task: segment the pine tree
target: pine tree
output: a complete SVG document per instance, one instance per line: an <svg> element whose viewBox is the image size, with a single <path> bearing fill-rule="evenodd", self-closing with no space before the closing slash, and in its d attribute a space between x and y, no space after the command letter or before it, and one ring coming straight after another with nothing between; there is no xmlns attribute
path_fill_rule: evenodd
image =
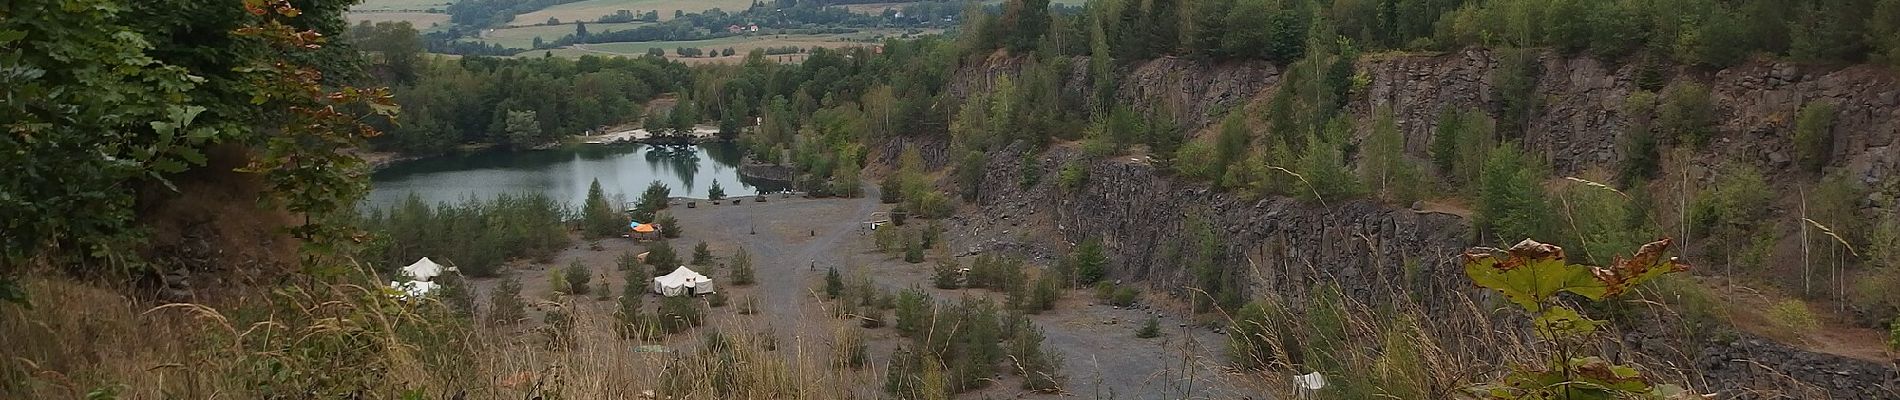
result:
<svg viewBox="0 0 1900 400"><path fill-rule="evenodd" d="M1391 201L1408 202L1414 199L1420 185L1415 181L1421 174L1404 156L1404 138L1399 131L1391 110L1382 107L1377 113L1373 132L1370 138L1363 144L1365 157L1361 167L1361 180L1369 183L1376 188L1379 196Z"/></svg>
<svg viewBox="0 0 1900 400"><path fill-rule="evenodd" d="M575 260L568 266L563 275L566 284L567 292L571 294L582 295L588 294L592 288L589 285L593 275L591 271L577 260Z"/></svg>
<svg viewBox="0 0 1900 400"><path fill-rule="evenodd" d="M749 254L743 247L735 249L731 257L730 266L733 281L735 285L744 286L755 283L755 274Z"/></svg>
<svg viewBox="0 0 1900 400"><path fill-rule="evenodd" d="M1309 199L1329 202L1357 196L1361 193L1360 183L1346 166L1338 141L1342 141L1351 129L1351 123L1348 118L1342 115L1329 122L1324 130L1325 134L1309 135L1298 164L1297 169L1304 178L1305 191L1301 195Z"/></svg>
<svg viewBox="0 0 1900 400"><path fill-rule="evenodd" d="M1061 357L1052 350L1045 350L1041 346L1045 336L1040 328L1029 322L1017 326L1016 330L1011 336L1008 355L1015 365L1014 370L1025 378L1021 385L1022 389L1040 392L1060 392L1060 384L1063 378L1060 372Z"/></svg>
<svg viewBox="0 0 1900 400"><path fill-rule="evenodd" d="M1269 0L1235 0L1230 12L1225 14L1224 27L1236 27L1240 29L1225 29L1221 34L1219 49L1221 53L1229 57L1243 59L1255 59L1268 58L1269 43L1276 39L1275 34L1287 35L1278 31L1288 27L1269 24L1274 22L1274 15ZM1272 58L1276 63L1283 64L1292 63L1292 59Z"/></svg>
<svg viewBox="0 0 1900 400"><path fill-rule="evenodd" d="M649 266L653 267L656 275L669 273L681 264L676 252L666 241L658 241L648 244L646 248L647 252L646 262Z"/></svg>
<svg viewBox="0 0 1900 400"><path fill-rule="evenodd" d="M1151 0L1152 24L1149 31L1149 46L1156 52L1160 54L1172 54L1179 50L1181 42L1181 32L1180 25L1182 17L1180 13L1180 0Z"/></svg>
<svg viewBox="0 0 1900 400"><path fill-rule="evenodd" d="M921 362L915 353L899 348L894 350L888 360L884 390L891 398L908 399L921 398L919 376L923 374Z"/></svg>
<svg viewBox="0 0 1900 400"><path fill-rule="evenodd" d="M691 264L703 266L710 265L713 261L713 256L707 243L703 241L699 241L695 246L693 251Z"/></svg>
<svg viewBox="0 0 1900 400"><path fill-rule="evenodd" d="M932 300L921 289L911 288L898 294L895 303L895 326L900 336L911 336L923 330L929 324L928 320L932 315Z"/></svg>
<svg viewBox="0 0 1900 400"><path fill-rule="evenodd" d="M835 267L828 268L825 278L825 291L827 298L836 299L844 292L844 284L841 276Z"/></svg>
<svg viewBox="0 0 1900 400"><path fill-rule="evenodd" d="M1835 109L1832 104L1825 102L1813 102L1802 107L1796 122L1794 140L1796 157L1802 167L1811 172L1820 172L1828 165L1833 148L1833 129Z"/></svg>
<svg viewBox="0 0 1900 400"><path fill-rule="evenodd" d="M1630 122L1622 133L1624 137L1620 145L1624 158L1619 166L1618 185L1629 189L1637 181L1653 179L1660 171L1660 153L1659 144L1653 129L1655 94L1645 91L1637 91L1624 100L1623 111Z"/></svg>
<svg viewBox="0 0 1900 400"><path fill-rule="evenodd" d="M1252 138L1252 132L1247 128L1243 114L1239 112L1230 112L1220 125L1213 150L1212 168L1211 175L1217 187L1229 187L1230 183L1224 181L1229 166L1240 159L1251 144Z"/></svg>
<svg viewBox="0 0 1900 400"><path fill-rule="evenodd" d="M1432 163L1437 169L1440 175L1454 181L1458 177L1455 173L1459 157L1460 136L1465 134L1460 116L1457 110L1450 108L1442 109L1439 114L1430 146L1430 152Z"/></svg>
<svg viewBox="0 0 1900 400"><path fill-rule="evenodd" d="M1148 33L1151 28L1149 16L1146 7L1147 2L1143 0L1125 0L1118 3L1120 8L1118 22L1115 26L1116 40L1112 41L1112 49L1117 52L1112 56L1117 59L1132 60L1151 58L1152 52L1148 42Z"/></svg>
<svg viewBox="0 0 1900 400"><path fill-rule="evenodd" d="M690 297L682 296L680 297L670 297L663 299L658 313L659 323L668 333L675 333L682 332L692 327L700 326L704 320L704 314L699 306L699 302Z"/></svg>
<svg viewBox="0 0 1900 400"><path fill-rule="evenodd" d="M643 192L635 208L633 217L635 221L654 222L657 212L667 208L671 192L668 186L658 181L652 181Z"/></svg>
<svg viewBox="0 0 1900 400"><path fill-rule="evenodd" d="M669 214L658 216L656 223L660 228L663 237L668 238L680 238L683 234L683 228L677 219Z"/></svg>
<svg viewBox="0 0 1900 400"><path fill-rule="evenodd" d="M708 199L714 201L722 200L726 197L726 193L717 180L714 180L708 190Z"/></svg>
<svg viewBox="0 0 1900 400"><path fill-rule="evenodd" d="M520 295L521 285L517 279L510 277L497 285L490 293L490 311L489 320L499 324L514 324L526 317L525 305Z"/></svg>
<svg viewBox="0 0 1900 400"><path fill-rule="evenodd" d="M1107 257L1100 237L1085 240L1074 249L1068 259L1069 263L1073 265L1074 275L1074 281L1072 286L1078 287L1092 285L1106 277Z"/></svg>
<svg viewBox="0 0 1900 400"><path fill-rule="evenodd" d="M1054 277L1043 277L1038 279L1030 294L1027 311L1033 314L1054 309L1061 296L1061 283Z"/></svg>
<svg viewBox="0 0 1900 400"><path fill-rule="evenodd" d="M1135 335L1138 338L1155 338L1160 336L1161 334L1158 318L1151 316L1137 331Z"/></svg>
<svg viewBox="0 0 1900 400"><path fill-rule="evenodd" d="M924 246L922 242L921 234L906 234L904 241L904 261L914 264L924 262Z"/></svg>
<svg viewBox="0 0 1900 400"><path fill-rule="evenodd" d="M604 237L613 236L625 226L625 221L616 213L608 202L598 179L594 179L590 185L587 196L583 205L582 214L586 232L588 237Z"/></svg>
<svg viewBox="0 0 1900 400"><path fill-rule="evenodd" d="M638 334L643 321L643 297L647 283L644 278L644 274L630 271L625 275L626 280L624 284L622 295L617 300L615 314L616 322L615 331L621 338L631 338Z"/></svg>
<svg viewBox="0 0 1900 400"><path fill-rule="evenodd" d="M1105 28L1102 13L1089 13L1090 54L1089 75L1092 83L1093 96L1090 109L1095 118L1100 119L1106 116L1114 103L1114 82L1111 51L1109 45L1109 31Z"/></svg>
<svg viewBox="0 0 1900 400"><path fill-rule="evenodd" d="M948 257L941 257L933 271L932 285L939 289L956 289L960 287L961 266L955 259Z"/></svg>
<svg viewBox="0 0 1900 400"><path fill-rule="evenodd" d="M1016 52L1025 52L1034 49L1049 29L1050 22L1049 7L1049 0L1013 0L1006 3L1004 21L1013 20L1016 25L1009 31L1010 37L1008 43L1010 50Z"/></svg>
<svg viewBox="0 0 1900 400"><path fill-rule="evenodd" d="M1548 212L1540 184L1543 175L1537 165L1515 143L1511 142L1498 146L1489 152L1479 180L1479 225L1490 233L1490 237L1494 242L1509 243L1526 238L1545 237L1545 216Z"/></svg>
<svg viewBox="0 0 1900 400"><path fill-rule="evenodd" d="M624 271L630 271L638 269L642 264L637 255L630 250L615 258L617 269Z"/></svg>
<svg viewBox="0 0 1900 400"><path fill-rule="evenodd" d="M1187 45L1195 54L1216 59L1225 59L1230 55L1222 45L1222 41L1228 29L1227 23L1228 17L1234 6L1235 0L1205 0L1194 3L1195 23L1188 36Z"/></svg>

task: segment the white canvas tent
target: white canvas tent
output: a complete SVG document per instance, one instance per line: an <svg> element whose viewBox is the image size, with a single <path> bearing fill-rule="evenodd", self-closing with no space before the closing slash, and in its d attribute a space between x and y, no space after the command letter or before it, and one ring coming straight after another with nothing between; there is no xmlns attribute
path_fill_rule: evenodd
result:
<svg viewBox="0 0 1900 400"><path fill-rule="evenodd" d="M437 286L431 280L446 270L453 271L453 268L446 268L434 262L427 257L423 257L410 265L401 268L400 273L409 276L412 281L404 282L391 281L390 286L403 291L408 297L417 298L425 295Z"/></svg>
<svg viewBox="0 0 1900 400"><path fill-rule="evenodd" d="M402 268L402 271L415 280L424 281L431 281L433 277L440 275L445 268L426 257L424 257L410 265Z"/></svg>
<svg viewBox="0 0 1900 400"><path fill-rule="evenodd" d="M714 286L711 279L703 275L681 266L669 274L653 278L651 289L654 293L669 297L684 295L697 295L714 293Z"/></svg>
<svg viewBox="0 0 1900 400"><path fill-rule="evenodd" d="M391 286L403 292L405 298L421 298L431 291L436 288L436 284L431 282L423 281L396 282L392 281Z"/></svg>

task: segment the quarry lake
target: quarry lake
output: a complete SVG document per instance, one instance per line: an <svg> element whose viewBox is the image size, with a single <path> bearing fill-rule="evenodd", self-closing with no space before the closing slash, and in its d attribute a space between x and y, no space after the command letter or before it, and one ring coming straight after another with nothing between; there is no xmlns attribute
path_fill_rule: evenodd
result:
<svg viewBox="0 0 1900 400"><path fill-rule="evenodd" d="M540 193L577 208L584 201L591 182L598 179L609 198L622 193L627 201L635 200L651 182L658 181L670 187L672 196L703 198L716 181L729 197L787 189L782 183L740 177L738 171L743 152L735 145L724 142L690 146L663 146L636 144L567 146L559 149L536 151L490 150L413 160L391 165L372 174L372 192L365 199L365 207L384 208L399 204L413 192L428 203L457 202L473 197L484 199L500 194Z"/></svg>

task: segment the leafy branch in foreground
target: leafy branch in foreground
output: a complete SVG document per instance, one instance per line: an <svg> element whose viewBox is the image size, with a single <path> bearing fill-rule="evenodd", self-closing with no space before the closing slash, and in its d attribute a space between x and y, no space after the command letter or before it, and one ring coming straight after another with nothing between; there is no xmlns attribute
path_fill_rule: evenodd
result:
<svg viewBox="0 0 1900 400"><path fill-rule="evenodd" d="M1530 316L1536 335L1554 344L1555 354L1546 354L1547 365L1517 365L1497 381L1470 388L1473 395L1482 399L1515 400L1531 399L1552 400L1636 398L1651 399L1688 399L1696 396L1675 385L1657 384L1632 366L1615 364L1600 357L1579 355L1581 341L1607 323L1583 316L1575 309L1565 305L1569 299L1578 297L1592 301L1604 301L1627 292L1630 288L1662 275L1686 270L1689 266L1664 255L1672 242L1667 238L1644 245L1631 259L1617 258L1609 268L1566 263L1562 247L1527 239L1506 251L1484 248L1473 249L1464 253L1465 273L1479 286L1495 290Z"/></svg>

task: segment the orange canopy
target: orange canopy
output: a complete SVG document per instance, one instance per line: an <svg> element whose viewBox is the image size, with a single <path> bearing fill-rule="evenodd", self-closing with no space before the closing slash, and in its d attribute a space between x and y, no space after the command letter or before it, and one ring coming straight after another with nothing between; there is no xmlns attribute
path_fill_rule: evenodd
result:
<svg viewBox="0 0 1900 400"><path fill-rule="evenodd" d="M652 224L641 224L634 227L632 231L643 233L651 233L656 231L656 227Z"/></svg>

